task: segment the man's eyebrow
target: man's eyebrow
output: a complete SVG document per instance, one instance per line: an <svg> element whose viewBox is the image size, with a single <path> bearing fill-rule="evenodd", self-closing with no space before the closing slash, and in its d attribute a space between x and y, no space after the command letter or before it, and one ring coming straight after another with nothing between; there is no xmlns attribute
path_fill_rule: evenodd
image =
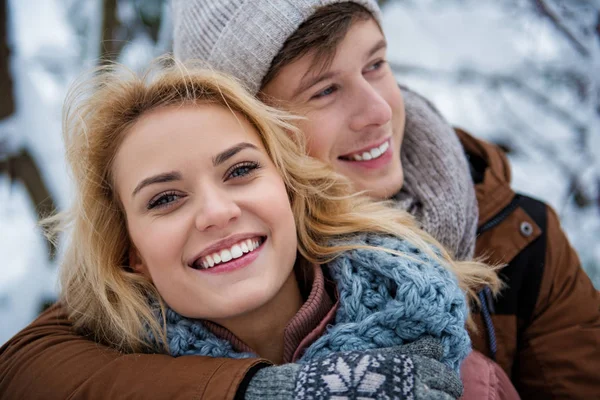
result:
<svg viewBox="0 0 600 400"><path fill-rule="evenodd" d="M383 49L387 48L387 43L385 39L382 39L376 43L367 54L365 58L367 58L367 59L371 57L380 50Z"/></svg>
<svg viewBox="0 0 600 400"><path fill-rule="evenodd" d="M294 98L309 88L323 81L334 77L340 73L334 71L330 71L324 74L315 76L305 81L308 73L304 75L298 88L292 93L292 98Z"/></svg>
<svg viewBox="0 0 600 400"><path fill-rule="evenodd" d="M310 71L306 71L308 72L304 75L298 88L293 92L292 97L293 98L297 96L309 88L323 81L334 77L340 73L334 71L330 71L321 75L316 76L311 79L306 80L307 76ZM385 39L381 39L372 47L366 55L365 58L370 58L377 52L387 47L387 43Z"/></svg>
<svg viewBox="0 0 600 400"><path fill-rule="evenodd" d="M246 142L241 142L223 151L213 158L212 162L215 167L225 162L232 157L241 151L248 148L258 150L256 146L250 143Z"/></svg>
<svg viewBox="0 0 600 400"><path fill-rule="evenodd" d="M162 183L176 181L183 179L180 173L176 171L171 171L173 172L169 172L149 177L143 180L137 185L132 194L132 197L136 195L140 190L147 186L158 183Z"/></svg>

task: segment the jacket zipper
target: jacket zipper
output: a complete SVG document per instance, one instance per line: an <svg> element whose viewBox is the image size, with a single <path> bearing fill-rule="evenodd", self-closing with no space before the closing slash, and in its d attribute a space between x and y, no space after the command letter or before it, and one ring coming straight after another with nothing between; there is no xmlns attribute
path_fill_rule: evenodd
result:
<svg viewBox="0 0 600 400"><path fill-rule="evenodd" d="M518 204L520 199L520 195L515 195L515 196L510 203L495 216L483 225L477 230L477 235L480 235L489 230L493 228L499 224L518 207Z"/></svg>

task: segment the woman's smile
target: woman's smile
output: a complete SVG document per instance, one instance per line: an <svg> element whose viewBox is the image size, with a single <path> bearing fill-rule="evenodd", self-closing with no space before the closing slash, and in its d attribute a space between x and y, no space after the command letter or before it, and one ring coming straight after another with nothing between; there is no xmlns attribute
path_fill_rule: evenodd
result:
<svg viewBox="0 0 600 400"><path fill-rule="evenodd" d="M113 168L117 187L126 213L128 229L136 254L129 256L135 261L130 267L151 279L166 303L179 314L192 318L214 320L226 325L240 316L259 311L273 301L294 271L297 249L296 226L285 184L277 168L270 158L256 128L243 117L222 106L204 104L179 107L168 107L148 112L140 118L127 134L116 156Z"/></svg>
<svg viewBox="0 0 600 400"><path fill-rule="evenodd" d="M191 268L198 270L204 273L227 273L250 265L259 255L266 240L266 236L259 236L253 235L249 238L245 239L239 239L239 235L224 240L207 250L203 251L203 255L197 258L190 264ZM224 242L232 242L236 242L231 246Z"/></svg>

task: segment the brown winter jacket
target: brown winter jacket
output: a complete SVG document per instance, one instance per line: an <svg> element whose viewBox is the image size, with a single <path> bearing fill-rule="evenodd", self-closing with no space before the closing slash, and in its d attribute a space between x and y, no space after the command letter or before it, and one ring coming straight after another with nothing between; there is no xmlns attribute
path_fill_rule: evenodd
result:
<svg viewBox="0 0 600 400"><path fill-rule="evenodd" d="M510 168L504 153L496 146L474 138L463 131L456 130L465 150L473 159L483 160L482 182L475 185L479 208L479 228L491 224L492 228L480 234L476 244L476 255L485 257L492 263L508 264L541 240L545 240L545 259L521 263L522 271L512 271L508 285L519 290L505 290L496 301L496 313L491 314L497 345L496 360L510 377L523 399L581 399L600 398L600 295L582 269L578 258L561 228L556 213L548 206L543 207L546 226L543 232L530 215L521 207L515 208L497 224L495 217L502 215L516 196L510 186ZM472 333L473 347L491 357L489 338L482 315L475 313L474 317L479 333ZM518 317L519 310L525 307L524 300L533 300L530 316L526 319ZM537 290L537 297L527 296Z"/></svg>
<svg viewBox="0 0 600 400"><path fill-rule="evenodd" d="M254 366L267 362L256 359L239 360L190 356L175 358L164 355L123 354L75 335L60 306L54 306L0 348L0 399L109 399L113 398L190 399L232 399L245 376ZM515 315L497 313L492 315L498 347L497 360L520 390L523 398L592 398L600 392L600 297L581 268L576 255L568 243L553 211L549 209L545 233L548 242L536 304L530 321L518 321ZM515 194L509 187L510 173L505 157L496 147L477 140L460 131L459 135L468 153L485 161L488 165L483 174L483 181L476 186L480 210L480 225L484 225L509 205ZM504 219L477 239L477 253L489 255L492 261L508 262L541 236L539 228L522 209L517 208ZM489 355L489 338L481 317L474 315L480 332L472 335L475 348ZM521 222L529 222L534 228L529 236L521 233Z"/></svg>

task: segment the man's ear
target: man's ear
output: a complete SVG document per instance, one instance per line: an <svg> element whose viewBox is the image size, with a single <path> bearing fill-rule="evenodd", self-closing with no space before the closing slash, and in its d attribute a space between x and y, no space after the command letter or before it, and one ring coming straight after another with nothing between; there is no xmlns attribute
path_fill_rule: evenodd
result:
<svg viewBox="0 0 600 400"><path fill-rule="evenodd" d="M147 267L138 251L135 246L131 246L129 250L129 266L133 271L149 278L150 276Z"/></svg>

